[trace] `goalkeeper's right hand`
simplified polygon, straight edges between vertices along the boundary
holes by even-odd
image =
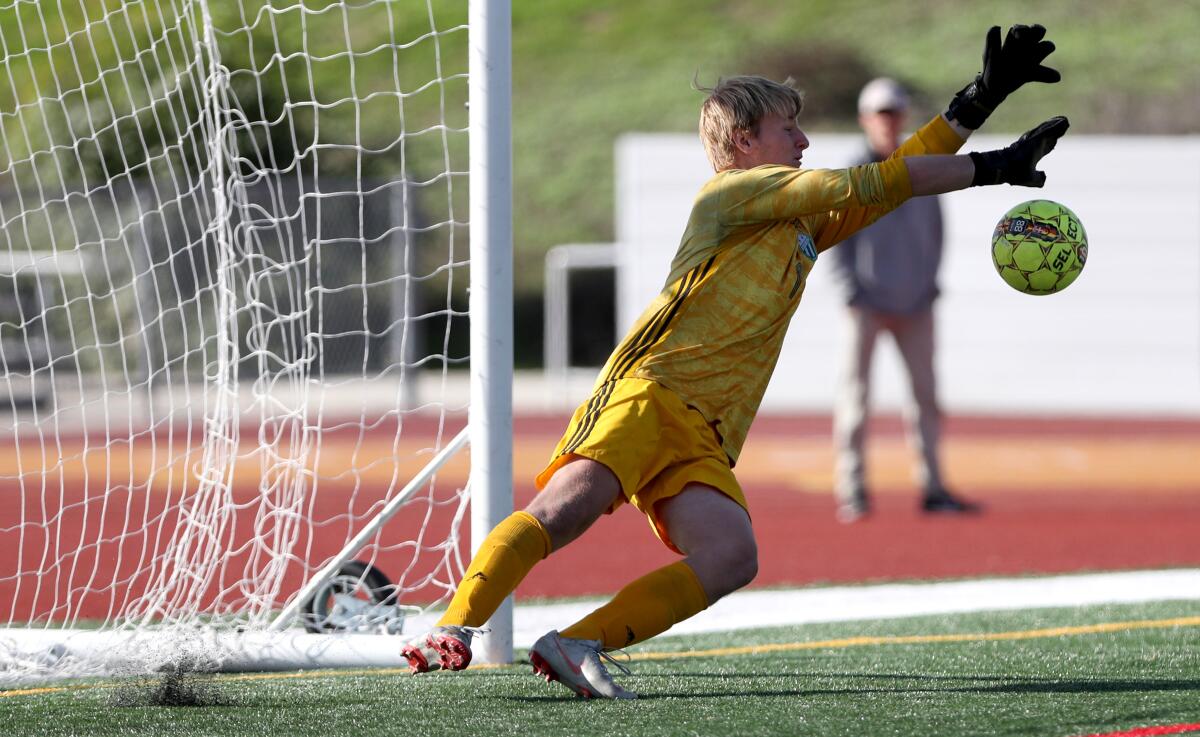
[[[949,105],[946,116],[971,130],[977,129],[1006,97],[1027,82],[1057,83],[1061,78],[1060,72],[1041,63],[1055,50],[1055,45],[1044,38],[1047,29],[1040,25],[1013,25],[1001,45],[999,25],[991,27],[986,35],[982,70],[971,83],[959,91]]]
[[[1003,149],[986,152],[972,152],[968,154],[976,166],[971,186],[979,186],[1005,183],[1019,186],[1042,187],[1046,179],[1045,173],[1037,169],[1038,162],[1054,148],[1058,140],[1070,126],[1067,117],[1060,116],[1051,119],[1024,134],[1014,143]]]

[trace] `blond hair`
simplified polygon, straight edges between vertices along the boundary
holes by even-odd
[[[746,75],[719,79],[716,86],[710,89],[694,86],[708,95],[701,108],[699,130],[708,158],[714,169],[720,171],[733,167],[734,145],[733,139],[735,131],[744,130],[757,133],[759,122],[769,114],[774,113],[793,120],[799,115],[803,107],[803,99],[790,76],[782,84],[763,77]]]

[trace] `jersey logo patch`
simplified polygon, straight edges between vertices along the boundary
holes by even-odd
[[[797,235],[796,246],[796,251],[804,256],[810,261],[815,263],[818,255],[813,241],[809,235],[803,231],[799,231]],[[789,295],[789,299],[794,299],[803,285],[805,276],[803,262],[797,258],[794,263],[795,275],[795,281]]]
[[[796,248],[802,253],[811,261],[816,262],[818,254],[813,241],[807,233],[799,232],[797,236]]]

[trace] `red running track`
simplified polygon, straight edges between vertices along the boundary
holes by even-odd
[[[835,522],[828,483],[828,417],[766,417],[755,426],[738,472],[749,500],[760,551],[760,571],[754,587],[1197,566],[1200,555],[1200,420],[1043,420],[954,418],[945,432],[951,477],[970,478],[977,486],[960,490],[987,505],[984,514],[964,518],[928,517],[916,512],[916,496],[902,475],[886,474],[874,491],[875,515],[852,526]],[[110,617],[150,582],[144,566],[145,546],[152,537],[167,538],[177,515],[164,512],[162,494],[134,494],[114,488],[102,496],[104,507],[79,505],[73,487],[46,497],[62,510],[44,510],[40,496],[22,500],[17,483],[11,478],[0,486],[0,566],[0,601],[7,601],[17,622],[38,611],[38,618]],[[517,590],[518,597],[609,595],[631,580],[676,558],[655,538],[642,514],[626,505],[602,519],[579,540],[539,564]],[[520,418],[516,427],[516,504],[519,509],[533,496],[532,478],[567,422],[565,417]],[[312,512],[316,518],[335,519],[352,495],[364,513],[384,487],[367,480],[357,487],[344,479],[323,483]],[[344,520],[299,545],[313,563],[327,559],[350,532]],[[907,455],[898,446],[900,425],[892,418],[874,424],[872,438],[892,447],[892,463]],[[386,526],[386,545],[412,538],[420,520],[397,518]],[[406,566],[402,549],[382,550],[377,564],[394,579]],[[1055,460],[1028,463],[1049,449],[1064,448],[1066,467]],[[283,583],[283,591],[297,590],[304,578],[298,565]],[[59,522],[53,530],[26,524],[51,515]],[[83,544],[83,529],[103,532],[101,543]],[[1015,465],[987,465],[988,457],[1016,458]],[[434,509],[435,523],[445,523],[453,508]],[[146,533],[129,535],[131,511]],[[251,501],[253,486],[237,489],[239,501]],[[419,590],[409,599],[415,603],[435,598]],[[42,575],[13,575],[18,570],[42,570]],[[251,518],[238,525],[253,530]]]

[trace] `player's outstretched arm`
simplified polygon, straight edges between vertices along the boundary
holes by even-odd
[[[976,186],[1003,184],[1034,187],[1043,187],[1046,177],[1045,173],[1037,169],[1039,161],[1051,151],[1070,125],[1066,117],[1055,117],[1022,135],[1016,142],[1002,149],[985,152],[972,152],[966,155],[907,156],[904,160],[908,170],[913,196],[940,194]]]
[[[1028,82],[1057,83],[1061,78],[1060,72],[1041,63],[1055,50],[1055,44],[1045,39],[1046,29],[1040,25],[1013,25],[1001,44],[1000,26],[993,26],[986,34],[983,56],[983,68],[974,80],[956,94],[945,115],[948,121],[969,131],[978,129],[1006,97]]]

